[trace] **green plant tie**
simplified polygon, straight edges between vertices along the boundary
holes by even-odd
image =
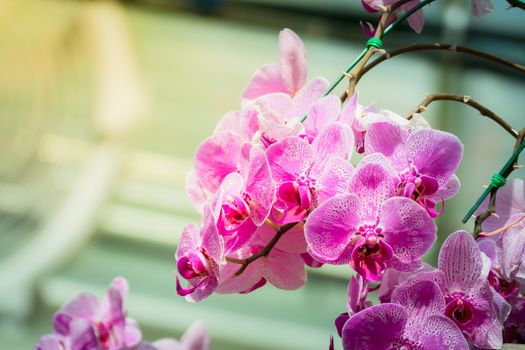
[[[383,43],[381,39],[375,37],[371,37],[367,42],[366,45],[367,48],[372,47],[376,47],[374,48],[380,49],[383,47]]]
[[[525,141],[523,141],[517,148],[513,153],[499,172],[492,175],[491,183],[475,203],[462,220],[465,224],[479,207],[492,190],[500,188],[506,184],[506,177],[510,174],[510,170],[516,162],[520,154],[525,148]]]
[[[492,175],[492,180],[490,186],[490,187],[495,188],[499,188],[505,185],[506,184],[506,180],[504,177],[497,173],[496,173]]]

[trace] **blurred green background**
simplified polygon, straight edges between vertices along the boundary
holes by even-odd
[[[284,27],[290,27],[303,38],[309,56],[309,77],[321,75],[334,80],[357,55],[366,39],[359,28],[359,20],[372,20],[356,0],[138,0],[132,1],[0,0],[0,349],[31,349],[41,335],[51,332],[51,314],[80,291],[90,291],[100,296],[115,275],[125,276],[131,283],[128,312],[142,324],[145,338],[178,337],[194,320],[203,319],[212,336],[212,349],[325,349],[334,330],[332,320],[346,308],[346,286],[351,269],[344,267],[310,270],[308,284],[296,292],[284,292],[268,286],[249,295],[214,295],[201,304],[190,304],[175,294],[174,252],[183,225],[200,221],[184,193],[184,179],[197,145],[212,132],[218,119],[227,111],[239,108],[241,90],[255,70],[264,63],[277,61],[277,34]],[[363,104],[375,101],[377,106],[405,114],[431,92],[446,92],[470,95],[507,119],[516,129],[525,125],[525,77],[493,65],[448,53],[408,54],[382,64],[363,79],[359,87]],[[462,226],[459,221],[512,150],[513,140],[494,124],[466,106],[435,102],[425,114],[432,126],[456,133],[465,143],[465,158],[458,174],[463,185],[460,194],[446,204],[446,212],[439,220],[441,239],[454,229],[472,229],[472,222]],[[470,17],[468,1],[438,0],[426,10],[426,30],[418,37],[404,25],[387,37],[386,50],[418,42],[462,43],[525,64],[525,13],[507,9],[504,1],[495,0],[496,11],[483,19]],[[435,252],[430,252],[427,260],[435,260]],[[524,176],[523,170],[511,176]]]

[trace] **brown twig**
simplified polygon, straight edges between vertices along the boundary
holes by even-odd
[[[473,233],[476,238],[482,231],[482,224],[485,220],[491,216],[495,216],[498,217],[496,211],[496,195],[499,188],[495,188],[491,190],[490,195],[489,202],[486,210],[475,218],[475,225]],[[518,148],[525,139],[525,126],[518,133],[515,144],[514,151]],[[517,161],[514,166],[510,167],[506,174],[504,174],[505,179],[512,171],[518,168]]]
[[[239,259],[230,257],[226,257],[226,261],[238,264],[241,265],[240,269],[234,274],[237,276],[243,273],[250,264],[260,258],[268,256],[271,251],[285,233],[299,223],[291,223],[282,226],[276,233],[272,239],[269,242],[262,250],[255,254],[245,259]]]
[[[516,225],[521,222],[525,218],[525,214],[524,214],[512,222],[496,230],[489,232],[481,232],[477,235],[480,236],[485,237],[489,237],[497,235],[506,231],[510,228]]]
[[[429,95],[414,109],[404,117],[408,119],[411,119],[415,113],[420,113],[426,110],[426,109],[432,102],[441,100],[445,100],[459,102],[467,105],[479,111],[482,115],[487,117],[495,122],[499,125],[505,130],[512,136],[517,139],[519,134],[515,129],[502,118],[495,113],[479,103],[474,100],[468,96],[443,93],[437,93]]]
[[[407,53],[425,51],[431,51],[438,50],[443,51],[456,52],[490,61],[507,67],[515,70],[521,73],[525,73],[525,66],[517,63],[512,62],[503,58],[470,48],[456,45],[448,44],[433,43],[431,44],[418,44],[412,45],[387,52],[375,60],[364,67],[359,76],[356,77],[357,83],[361,78],[364,75],[369,71],[381,63],[394,57]]]

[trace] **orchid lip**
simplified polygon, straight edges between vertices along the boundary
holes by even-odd
[[[357,241],[352,252],[352,259],[350,263],[353,268],[368,281],[380,281],[384,270],[388,267],[393,254],[393,250],[387,243],[383,241],[383,234],[374,234],[375,226],[370,226],[365,229],[365,234],[358,232],[357,231],[354,237],[361,237],[352,239]]]
[[[404,338],[403,337],[399,339],[387,350],[423,350],[422,346],[418,343]]]
[[[103,344],[107,343],[111,336],[111,325],[106,326],[103,322],[98,322],[96,328],[98,336],[99,341]]]
[[[310,182],[315,185],[315,180],[309,180],[304,176],[300,176],[298,181],[288,181],[281,184],[280,185],[277,191],[277,200],[272,209],[271,216],[273,221],[282,224],[301,221],[306,217],[312,206],[313,197],[311,187],[304,184]]]
[[[179,296],[186,296],[194,292],[199,285],[204,282],[204,279],[201,280],[197,285],[188,287],[186,288],[182,287],[182,286],[178,277],[177,275],[176,277],[176,291]]]
[[[209,267],[206,257],[202,252],[192,250],[188,252],[185,256],[181,257],[177,262],[177,269],[181,276],[187,279],[196,278],[194,277],[204,276],[208,275],[208,271]]]
[[[421,196],[431,195],[437,192],[439,185],[437,181],[434,177],[420,174],[418,170],[414,165],[410,164],[409,168],[400,174],[399,194],[406,197],[411,198],[417,201]]]
[[[460,296],[455,296],[452,301],[447,304],[445,312],[445,315],[455,322],[459,326],[465,326],[469,323],[474,319],[474,309],[470,302],[464,297]]]
[[[239,196],[227,196],[222,204],[220,216],[218,221],[218,226],[220,233],[224,235],[228,235],[234,233],[236,229],[246,221],[250,216],[250,208],[245,199],[244,199]],[[249,196],[242,196],[248,199],[249,199]]]

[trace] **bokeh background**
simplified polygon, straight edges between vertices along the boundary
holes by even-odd
[[[329,334],[336,334],[331,321],[345,309],[349,267],[325,268],[310,271],[308,284],[296,292],[284,292],[268,286],[249,295],[213,296],[201,304],[190,304],[175,294],[174,253],[183,225],[200,220],[184,193],[184,179],[198,143],[211,133],[222,114],[239,107],[239,96],[252,73],[263,63],[276,62],[278,30],[289,26],[303,38],[308,52],[310,77],[321,75],[333,81],[361,50],[366,39],[359,28],[359,20],[372,20],[356,0],[142,0],[128,1],[0,0],[0,348],[8,350],[31,349],[41,335],[51,332],[51,314],[81,290],[101,295],[114,276],[125,276],[131,283],[128,312],[142,324],[145,338],[178,337],[195,319],[204,319],[212,337],[212,349],[327,349]],[[449,53],[407,54],[382,64],[364,77],[359,86],[362,101],[405,114],[430,92],[448,92],[469,95],[506,118],[516,129],[525,125],[525,77],[501,67]],[[425,114],[432,126],[456,133],[465,144],[465,158],[458,174],[463,185],[458,196],[446,204],[446,213],[439,219],[440,240],[454,229],[472,229],[472,223],[463,226],[459,221],[511,152],[514,140],[490,121],[465,106],[438,101]],[[387,38],[387,50],[416,42],[456,43],[482,49],[520,63],[525,63],[525,12],[506,9],[506,1],[494,0],[496,11],[482,19],[470,17],[468,1],[439,0],[425,10],[427,23],[423,34],[416,35],[403,25]],[[430,252],[427,260],[435,261],[435,252]],[[512,175],[524,177],[523,170]]]

